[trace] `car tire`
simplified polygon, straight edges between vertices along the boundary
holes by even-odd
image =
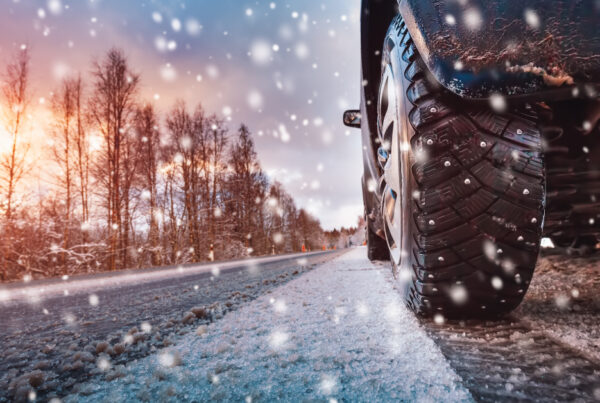
[[[445,317],[493,317],[505,314],[517,307],[523,298],[533,275],[539,250],[544,218],[545,188],[545,172],[538,118],[532,107],[509,107],[502,113],[492,110],[489,103],[470,103],[452,94],[433,79],[417,50],[402,19],[399,15],[391,24],[384,42],[382,57],[382,72],[378,104],[378,154],[383,156],[381,186],[381,211],[388,248],[395,275],[401,285],[407,305],[419,314],[428,316],[441,315]]]

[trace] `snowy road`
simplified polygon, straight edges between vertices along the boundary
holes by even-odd
[[[133,359],[143,357],[176,342],[184,334],[195,331],[198,325],[210,323],[276,287],[343,252],[319,252],[315,253],[270,257],[206,265],[194,265],[162,269],[151,269],[75,277],[65,280],[60,279],[0,286],[0,402],[15,398],[23,400],[34,390],[42,402],[53,396],[64,396],[84,380],[105,375],[100,368],[106,359],[115,368]]]
[[[525,303],[509,318],[494,322],[463,322],[438,324],[416,318],[403,305],[387,264],[372,264],[366,260],[364,247],[349,252],[309,256],[307,261],[272,262],[216,273],[206,267],[179,278],[170,275],[140,284],[128,282],[108,295],[83,287],[77,296],[57,296],[43,302],[0,303],[1,318],[13,317],[7,334],[1,334],[3,381],[10,384],[8,396],[26,398],[35,389],[38,398],[59,397],[66,401],[391,401],[600,401],[600,330],[598,319],[600,312],[600,258],[578,259],[560,256],[542,257]],[[60,302],[71,309],[52,312],[62,320],[39,325],[39,310]],[[91,295],[98,295],[98,305],[90,307]]]
[[[364,249],[360,248],[316,269],[256,300],[208,327],[203,335],[191,334],[185,337],[175,346],[129,365],[123,377],[111,382],[85,385],[80,396],[73,396],[73,401],[161,400],[230,401],[258,400],[315,401],[334,398],[340,401],[471,401],[470,393],[460,384],[460,379],[446,362],[438,348],[420,327],[417,320],[404,306],[392,285],[387,267],[370,265],[364,258]]]

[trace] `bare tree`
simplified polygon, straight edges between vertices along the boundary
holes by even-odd
[[[85,116],[83,106],[83,86],[81,76],[71,82],[72,99],[74,106],[75,131],[74,136],[74,142],[75,162],[78,179],[78,190],[81,207],[81,222],[87,224],[89,220],[89,186],[90,164],[90,147],[88,135],[85,125]],[[83,244],[87,242],[84,230],[84,235]]]
[[[6,67],[2,88],[2,99],[4,106],[3,110],[6,130],[11,137],[10,150],[0,159],[0,179],[4,193],[5,215],[8,220],[12,219],[14,204],[15,188],[23,176],[26,170],[26,157],[30,145],[22,140],[22,132],[31,98],[29,90],[29,72],[30,56],[28,50],[25,46]]]
[[[137,146],[137,137],[134,128],[128,128],[125,133],[122,139],[122,160],[121,167],[122,171],[121,188],[122,215],[121,246],[121,265],[126,268],[130,267],[130,256],[137,254],[136,249],[133,245],[135,234],[133,221],[134,217],[135,208],[139,203],[139,195],[132,195],[132,191],[136,188],[136,183],[140,177],[139,168],[141,151]],[[133,124],[136,124],[134,119]]]
[[[94,63],[93,75],[94,79],[94,87],[90,102],[90,112],[93,123],[104,139],[102,155],[96,165],[96,174],[101,177],[100,183],[104,185],[104,197],[106,202],[108,233],[109,231],[109,260],[108,265],[110,270],[115,270],[123,264],[123,258],[128,251],[127,238],[129,229],[128,210],[125,215],[127,220],[123,219],[123,209],[130,209],[123,201],[129,202],[129,195],[124,195],[124,191],[129,190],[127,186],[128,172],[124,175],[124,159],[128,154],[126,137],[135,109],[135,98],[137,94],[140,79],[138,75],[132,72],[122,51],[118,49],[110,49],[106,55],[103,61]],[[124,190],[123,185],[124,180],[126,185]]]
[[[300,209],[296,217],[297,223],[296,223],[302,245],[309,251],[319,249],[323,244],[325,239],[319,221],[304,209]]]
[[[231,170],[228,180],[229,204],[229,212],[234,216],[238,223],[235,230],[238,240],[244,240],[250,254],[258,246],[265,247],[262,206],[268,185],[267,181],[260,167],[250,131],[245,125],[241,125],[238,131],[237,139],[230,149],[229,163]]]
[[[208,228],[208,241],[209,245],[214,245],[217,241],[217,223],[222,221],[220,219],[223,206],[219,196],[222,192],[222,188],[225,182],[227,166],[225,154],[228,140],[228,132],[223,121],[212,115],[208,120],[203,129],[203,146],[202,158],[203,184],[204,190],[202,195],[204,208],[206,215],[206,225]]]
[[[54,159],[59,169],[58,175],[56,175],[58,188],[61,192],[64,199],[64,212],[62,221],[63,229],[63,250],[68,250],[70,245],[70,233],[72,228],[71,217],[72,209],[73,171],[74,167],[73,158],[73,139],[77,123],[76,118],[75,84],[72,80],[64,79],[60,87],[56,92],[51,102],[51,107],[54,117],[53,144],[52,149]],[[61,263],[65,265],[65,253],[61,257]]]
[[[192,117],[187,110],[184,101],[178,101],[167,116],[166,125],[176,151],[173,157],[173,162],[177,168],[178,172],[181,176],[181,189],[183,192],[185,216],[189,245],[193,252],[195,261],[201,260],[200,247],[200,232],[198,214],[198,205],[199,201],[198,192],[198,166],[199,160],[198,153],[200,143],[204,140],[199,135],[200,116]]]
[[[159,247],[158,198],[158,167],[161,155],[160,148],[160,134],[158,128],[158,118],[154,109],[151,105],[147,104],[137,112],[136,119],[136,129],[138,136],[138,148],[140,151],[140,172],[142,188],[142,198],[147,199],[149,205],[148,214],[149,225],[148,238],[151,255],[150,263],[154,266],[162,263]]]
[[[0,156],[0,188],[3,194],[3,207],[5,220],[2,237],[2,269],[0,276],[4,279],[8,276],[10,260],[19,260],[10,258],[10,250],[16,241],[16,234],[14,233],[13,218],[15,206],[15,193],[17,186],[22,179],[27,170],[27,164],[26,159],[29,148],[29,144],[22,139],[22,134],[31,97],[29,90],[29,70],[30,58],[28,49],[25,47],[18,52],[14,58],[6,67],[2,85],[2,98],[5,129],[11,137],[10,148],[4,155]]]

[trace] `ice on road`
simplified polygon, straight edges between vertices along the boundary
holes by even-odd
[[[184,337],[177,345],[127,365],[121,377],[110,381],[85,385],[79,388],[79,395],[73,395],[65,400],[113,401],[134,400],[196,400],[258,401],[269,400],[303,401],[310,400],[386,401],[392,400],[445,401],[472,401],[471,396],[434,343],[419,326],[418,322],[402,303],[387,265],[374,265],[367,260],[365,248],[357,248],[227,315],[223,319]]]

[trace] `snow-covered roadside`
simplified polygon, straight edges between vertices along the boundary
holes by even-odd
[[[521,307],[515,312],[515,316],[529,324],[532,328],[541,330],[552,338],[570,346],[590,358],[600,362],[600,296],[598,292],[600,288],[600,257],[581,258],[559,255],[542,257],[538,262],[530,288]]]
[[[419,326],[413,314],[407,310],[393,287],[388,266],[376,266],[368,262],[364,248],[359,248],[323,265],[243,307],[208,327],[200,327],[196,334],[185,336],[176,346],[130,364],[124,370],[123,377],[97,384],[81,385],[78,395],[69,396],[66,401],[181,400],[207,400],[234,401],[271,400],[304,401],[332,399],[354,401],[416,400],[421,401],[471,401],[471,397],[434,343]]]
[[[64,295],[70,295],[88,292],[92,290],[111,287],[124,286],[128,284],[142,284],[172,278],[175,273],[185,276],[196,275],[202,273],[211,273],[215,274],[242,266],[249,267],[280,261],[284,259],[295,260],[293,259],[304,260],[309,256],[322,254],[322,252],[313,252],[250,258],[224,262],[179,265],[176,269],[172,267],[124,270],[119,272],[113,272],[99,273],[95,275],[84,275],[71,278],[63,276],[62,281],[54,279],[39,280],[32,284],[23,283],[0,284],[0,303],[7,305],[13,303],[19,303],[25,300],[36,302],[43,299]]]

